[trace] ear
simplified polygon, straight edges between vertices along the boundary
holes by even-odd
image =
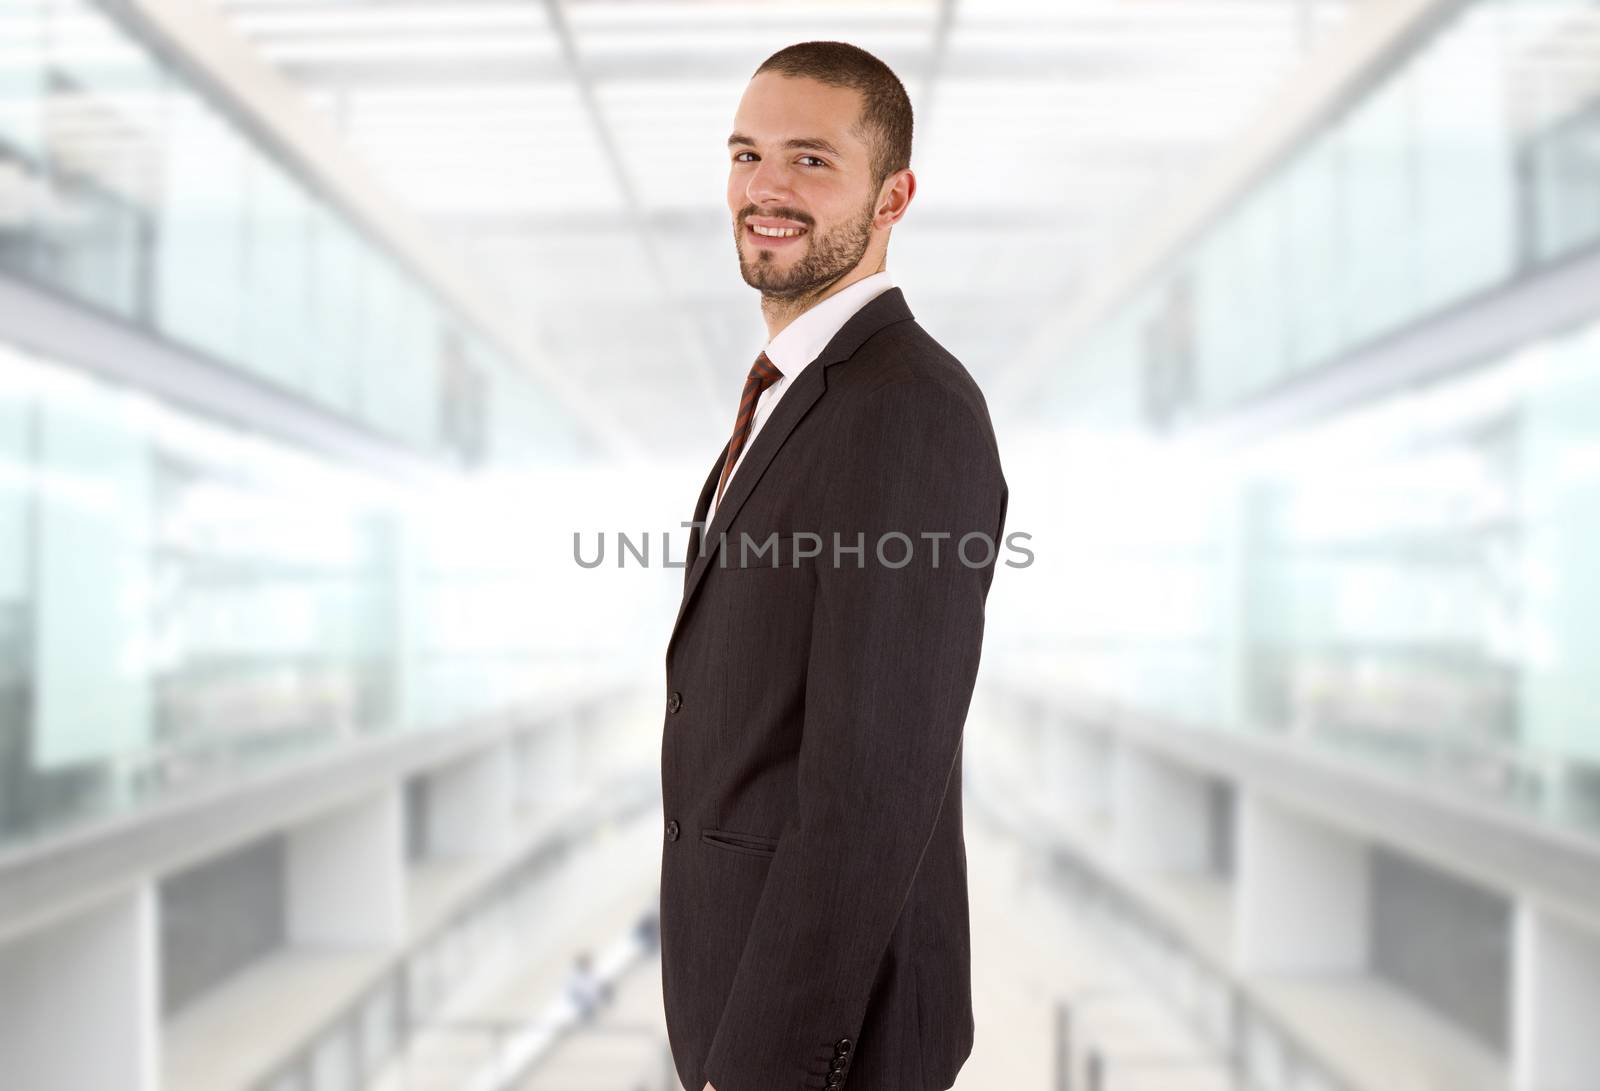
[[[905,168],[893,173],[885,179],[880,187],[873,224],[875,228],[891,227],[903,217],[916,191],[916,179],[911,169]]]

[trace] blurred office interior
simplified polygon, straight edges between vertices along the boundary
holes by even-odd
[[[18,1091],[673,1091],[655,952],[664,648],[681,588],[682,531],[765,331],[729,246],[724,143],[743,84],[764,56],[793,41],[837,37],[870,48],[902,74],[915,105],[917,198],[890,246],[889,270],[921,323],[964,361],[986,392],[1029,564],[997,571],[964,752],[977,1042],[957,1091],[1600,1091],[1600,478],[1600,1],[1579,0],[876,0],[866,3],[577,0],[0,0],[0,1086]]]

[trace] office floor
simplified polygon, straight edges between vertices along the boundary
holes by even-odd
[[[1026,853],[1013,841],[970,814],[967,833],[973,933],[976,1045],[953,1091],[1057,1091],[1058,1002],[1070,1002],[1075,1037],[1081,1047],[1091,1042],[1106,1061],[1105,1091],[1237,1091],[1234,1083],[1156,998],[1146,992],[1108,952],[1104,938],[1086,930],[1057,892],[1038,878]],[[659,959],[642,960],[618,982],[613,1002],[586,1030],[564,1037],[515,1088],[519,1091],[684,1091],[673,1076],[662,1027]],[[585,919],[581,941],[597,947],[615,935],[630,914],[625,884],[616,886],[616,909],[595,912]],[[525,986],[546,997],[559,983],[553,967],[522,979]],[[651,829],[622,831],[619,841],[634,842],[635,831],[654,849],[657,834]],[[641,854],[635,875],[654,875]],[[648,906],[653,889],[632,906],[632,911]],[[1080,1058],[1074,1091],[1084,1087]]]

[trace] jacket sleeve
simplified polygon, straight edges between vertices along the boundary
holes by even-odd
[[[798,775],[798,809],[782,830],[704,1070],[716,1091],[794,1091],[822,1088],[837,1056],[844,1088],[872,986],[937,820],[954,765],[979,664],[985,601],[1003,531],[1006,490],[986,413],[940,385],[918,380],[889,385],[865,395],[838,429],[821,495],[823,552],[815,559],[816,583]],[[833,530],[842,548],[834,564]],[[967,561],[956,552],[965,534]]]

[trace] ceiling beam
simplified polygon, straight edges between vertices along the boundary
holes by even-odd
[[[272,158],[389,251],[414,276],[448,304],[455,317],[485,335],[543,387],[580,428],[587,430],[605,453],[621,457],[633,456],[637,450],[627,430],[604,403],[599,402],[531,342],[518,319],[489,300],[468,271],[455,263],[441,243],[413,211],[387,198],[385,190],[324,120],[306,108],[300,95],[213,7],[180,0],[130,0],[122,15],[210,100],[239,123]]]
[[[492,56],[470,59],[420,57],[308,61],[280,60],[278,67],[293,79],[311,86],[330,84],[355,87],[566,83],[571,76],[557,68],[529,66],[531,58]],[[1022,56],[999,49],[976,51],[964,48],[951,52],[936,68],[941,79],[997,80],[1077,86],[1086,80],[1103,79],[1123,85],[1143,73],[1171,75],[1171,60],[1145,55],[1132,46],[1126,51],[1072,48]],[[585,79],[594,84],[731,81],[742,84],[750,75],[750,55],[742,51],[697,50],[682,52],[627,52],[585,57],[583,64]],[[926,80],[935,70],[932,48],[903,50],[885,58],[905,80]],[[1240,50],[1236,62],[1245,66],[1261,60],[1260,50]]]
[[[722,389],[721,377],[713,365],[714,355],[700,328],[675,297],[674,277],[648,219],[643,214],[644,204],[633,183],[615,136],[600,105],[591,76],[566,16],[563,0],[544,0],[544,5],[587,118],[623,201],[623,214],[635,232],[637,242],[659,291],[675,320],[681,341],[690,360],[692,380],[699,388],[699,396],[694,402],[705,407],[706,422],[714,436],[722,425],[721,416],[712,410],[737,396]]]

